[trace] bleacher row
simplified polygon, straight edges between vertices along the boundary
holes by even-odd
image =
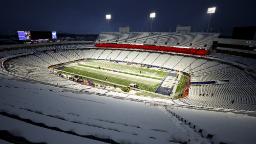
[[[1,50],[0,53],[0,58],[8,57],[9,56],[21,54],[28,53],[32,53],[44,51],[49,50],[58,50],[75,49],[83,48],[86,46],[83,44],[71,44],[67,45],[68,44],[64,45],[60,45],[44,46],[39,47],[31,48],[33,47],[29,48],[20,48],[10,49],[2,50],[0,49]]]
[[[140,64],[181,71],[191,74],[191,82],[213,81],[220,81],[224,80],[229,81],[221,84],[207,85],[191,85],[189,92],[189,97],[180,100],[190,105],[229,108],[241,110],[249,110],[256,111],[256,80],[242,70],[236,67],[216,61],[195,57],[152,52],[138,51],[120,50],[98,49],[78,49],[74,47],[65,47],[56,49],[56,48],[49,47],[27,50],[16,50],[20,52],[11,52],[15,54],[22,52],[20,51],[29,52],[30,54],[5,61],[6,70],[13,74],[30,79],[63,87],[75,89],[83,89],[85,87],[74,82],[63,79],[49,72],[48,67],[55,64],[64,63],[76,60],[89,58],[96,59],[118,61]]]
[[[219,36],[219,34],[213,33],[185,33],[187,34],[177,33],[151,32],[136,32],[126,33],[110,32],[108,33],[101,33],[96,41],[96,43],[107,43],[128,44],[138,44],[148,45],[167,46],[178,46],[195,48],[200,49],[206,49],[208,50],[212,45],[213,40]]]
[[[208,55],[211,57],[220,59],[234,63],[240,64],[250,68],[254,70],[256,70],[256,59],[254,58],[243,57],[241,56],[231,55],[220,53],[211,53],[211,55]]]

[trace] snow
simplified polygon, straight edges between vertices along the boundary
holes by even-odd
[[[93,135],[102,138],[109,138],[120,143],[122,142],[139,143],[161,143],[180,142],[191,141],[191,143],[209,143],[209,140],[203,138],[197,133],[187,126],[183,124],[171,115],[164,113],[161,108],[156,106],[148,105],[144,103],[118,99],[102,96],[98,96],[94,94],[79,93],[70,91],[63,91],[63,89],[36,83],[29,83],[21,81],[1,79],[0,86],[1,96],[0,111],[15,115],[24,119],[28,119],[34,122],[43,124],[49,127],[56,127],[64,131],[71,131],[79,135]],[[49,129],[39,127],[33,124],[25,123],[16,119],[0,115],[0,121],[5,124],[0,126],[0,130],[8,130],[12,132],[13,129],[17,129],[22,136],[34,142],[46,141],[48,143],[93,143],[94,140],[82,138],[78,136],[69,135],[66,133],[62,133]]]
[[[13,135],[18,136],[26,137],[28,139],[32,142],[36,143],[37,142],[45,142],[47,139],[47,143],[51,144],[62,143],[67,143],[78,144],[82,143],[95,144],[103,144],[103,142],[96,141],[78,137],[76,136],[70,135],[63,133],[53,131],[41,128],[21,122],[20,121],[5,117],[0,116],[1,126],[1,130],[6,130],[10,131]],[[1,144],[5,144],[3,143],[0,141]]]
[[[237,114],[230,112],[222,112],[212,111],[200,110],[184,108],[173,107],[169,107],[168,109],[187,120],[195,125],[200,127],[202,129],[216,136],[217,136],[217,141],[221,141],[227,143],[239,143],[254,144],[256,140],[255,134],[256,130],[256,117],[249,116],[245,114]]]

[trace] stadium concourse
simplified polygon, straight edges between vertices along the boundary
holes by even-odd
[[[1,65],[0,95],[1,99],[0,117],[1,121],[0,134],[1,143],[5,143],[21,141],[25,143],[115,143],[202,143],[255,143],[256,89],[256,81],[253,69],[255,68],[255,59],[244,59],[237,63],[240,58],[218,54],[210,53],[213,40],[219,34],[207,33],[191,33],[187,34],[169,33],[101,33],[94,46],[83,42],[50,43],[48,44],[3,46],[0,51]],[[190,83],[188,95],[179,99],[138,96],[132,93],[118,92],[107,89],[83,85],[57,76],[49,67],[60,64],[69,64],[80,61],[84,61],[88,59],[110,61],[138,64],[156,68],[177,71],[190,75]]]

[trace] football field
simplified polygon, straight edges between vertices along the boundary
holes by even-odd
[[[162,81],[168,74],[168,72],[163,70],[156,69],[144,67],[142,67],[138,65],[130,65],[123,63],[119,63],[107,61],[91,60],[87,60],[85,61],[74,64],[70,64],[60,69],[62,72],[77,75],[82,77],[86,79],[92,80],[97,83],[101,83],[113,85],[121,87],[129,87],[131,83],[132,84],[136,84],[138,87],[138,89],[144,90],[152,92],[155,92],[156,90],[160,85]]]

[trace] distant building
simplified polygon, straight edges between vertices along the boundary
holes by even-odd
[[[129,33],[130,31],[130,27],[128,26],[124,27],[119,27],[119,32],[122,33]]]
[[[178,25],[176,28],[176,33],[190,33],[191,31],[191,26],[182,26]]]
[[[256,40],[256,26],[250,26],[246,27],[236,27],[233,29],[232,38],[235,39],[250,40]]]

